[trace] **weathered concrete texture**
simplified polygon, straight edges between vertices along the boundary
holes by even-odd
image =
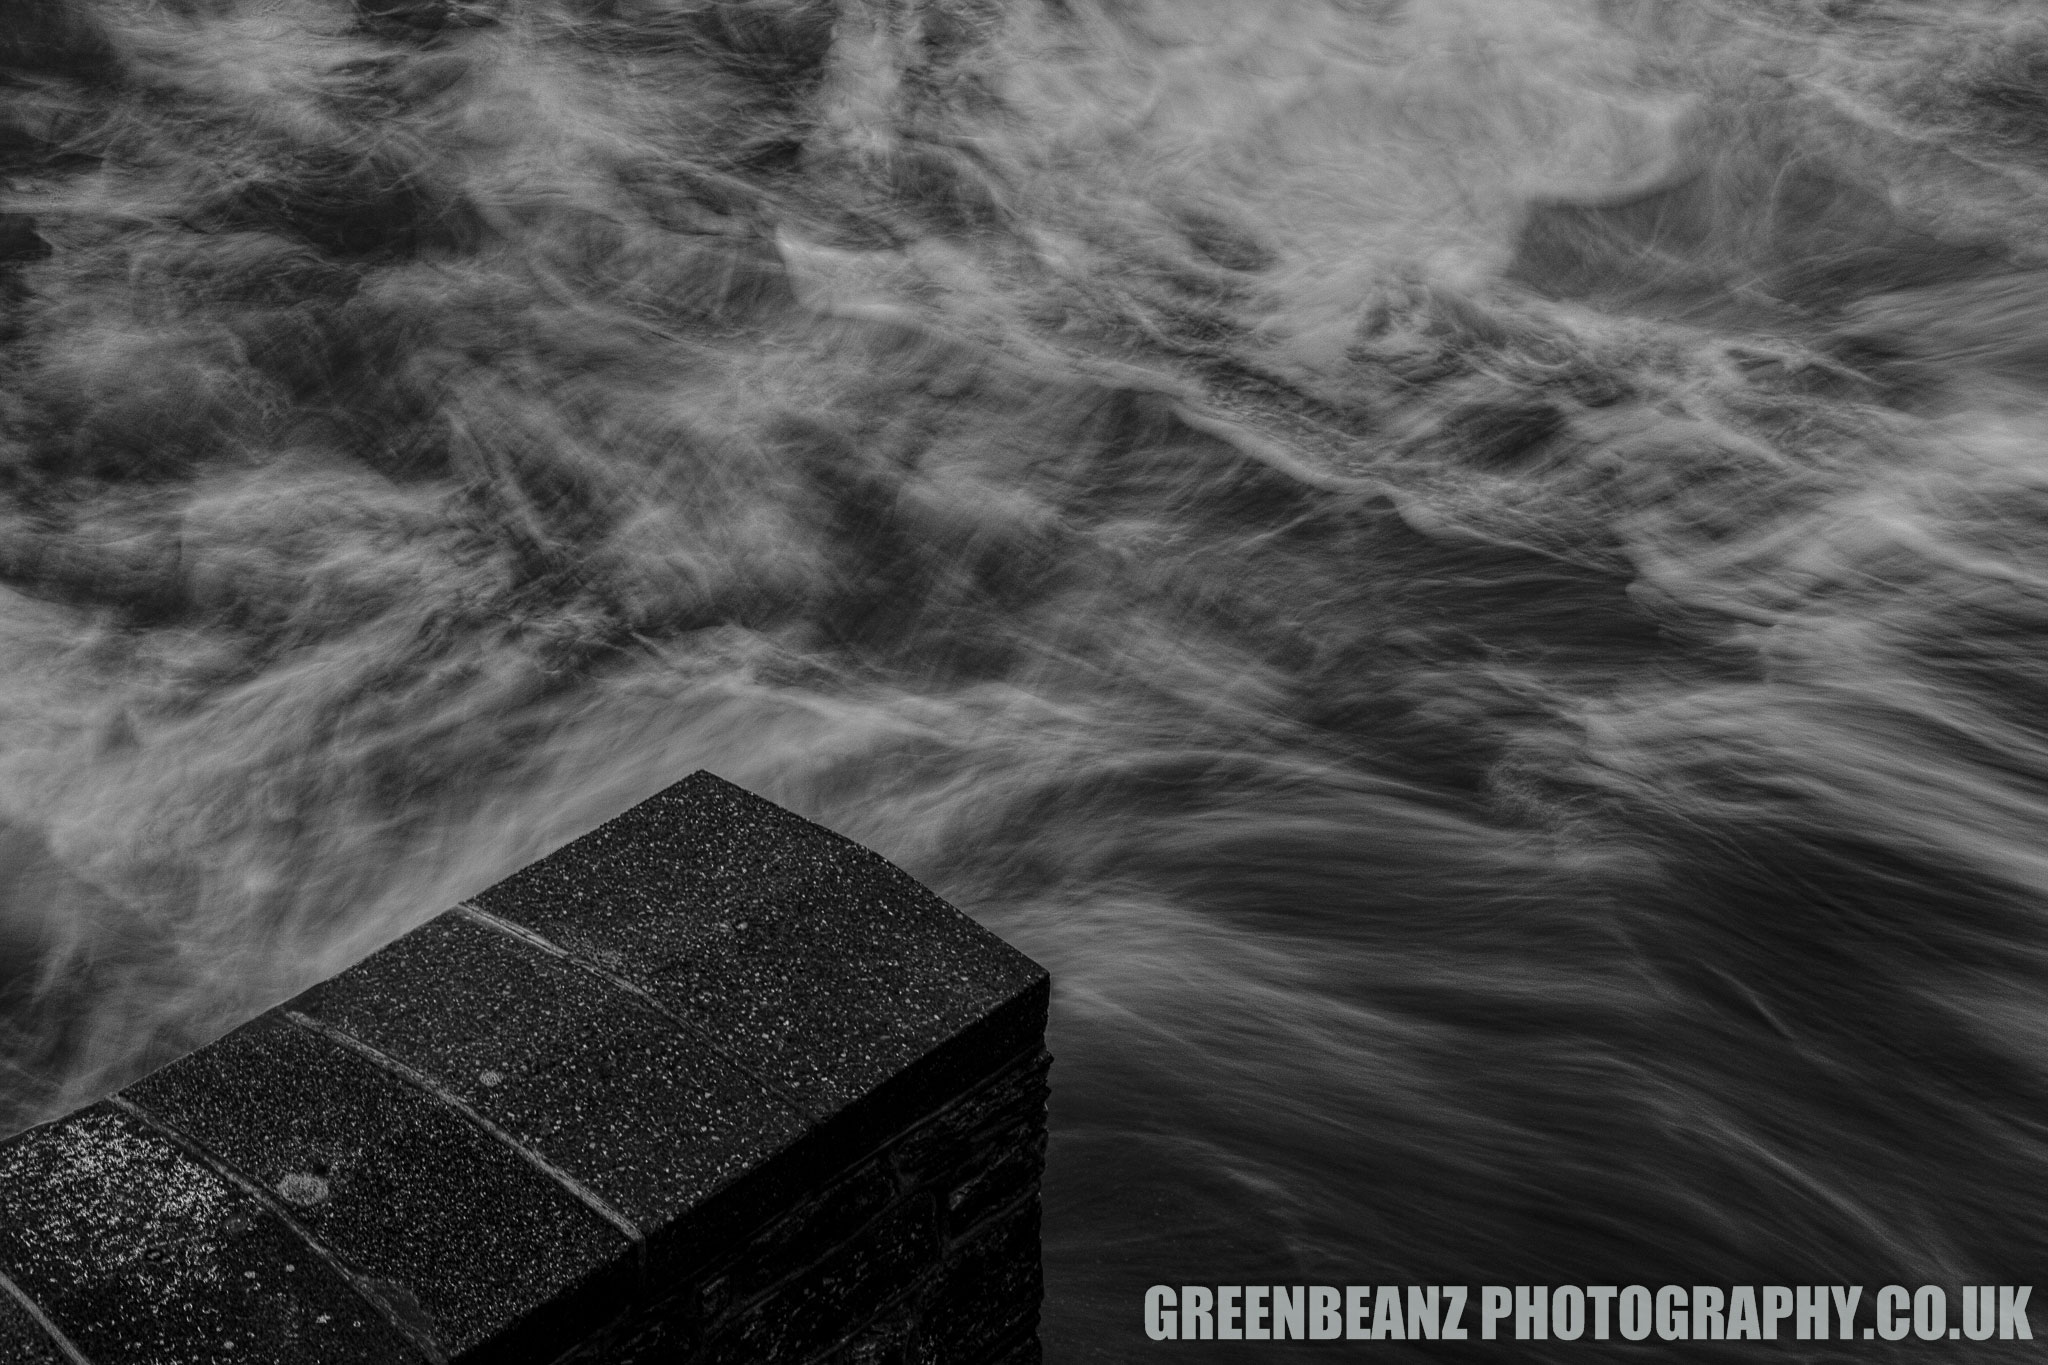
[[[870,852],[700,772],[318,987],[113,1098],[0,1146],[0,1360],[176,1362],[912,1362],[1007,1365],[1037,1359],[1038,1203],[1046,1095],[1046,974]]]

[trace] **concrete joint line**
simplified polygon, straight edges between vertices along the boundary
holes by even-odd
[[[666,1007],[649,992],[586,956],[561,945],[532,930],[497,917],[465,901],[449,912],[560,960],[615,989],[701,1042],[707,1049],[814,1124],[825,1122],[831,1115],[801,1101],[741,1059],[732,1055],[699,1027]]]
[[[4,1273],[0,1273],[0,1292],[4,1292],[15,1300],[44,1333],[50,1342],[71,1365],[92,1365],[90,1359],[77,1347],[68,1338],[31,1297]]]
[[[644,1262],[645,1235],[634,1222],[597,1193],[423,1073],[332,1024],[286,1008],[279,1013],[291,1023],[351,1051],[382,1070],[431,1096],[562,1188],[622,1234],[632,1246],[637,1260]]]
[[[447,1365],[446,1355],[432,1338],[416,1328],[398,1309],[301,1223],[272,1191],[251,1179],[181,1129],[146,1110],[120,1094],[108,1096],[105,1102],[152,1130],[249,1197],[286,1226],[320,1260],[397,1333],[416,1347],[434,1365]]]

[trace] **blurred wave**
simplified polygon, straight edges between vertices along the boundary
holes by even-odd
[[[1151,1282],[2023,1284],[2048,1250],[2048,436],[2048,17],[2002,0],[1444,0],[15,0],[0,65],[0,1129],[41,1121],[202,1042],[696,766],[707,766],[880,849],[1050,966],[1057,981],[1046,1342],[1055,1360],[1122,1359]]]

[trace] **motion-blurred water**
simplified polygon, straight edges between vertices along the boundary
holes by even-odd
[[[873,845],[1050,966],[1056,979],[1046,1345],[1054,1361],[1119,1361],[1145,1348],[1138,1304],[1152,1282],[2019,1284],[2048,1260],[2048,11],[1994,0],[15,0],[0,28],[0,1003],[0,1129],[45,1119],[188,1049],[700,765]],[[1556,1359],[1638,1358],[1644,1348],[1579,1341]],[[1813,1358],[1774,1342],[1686,1358]]]

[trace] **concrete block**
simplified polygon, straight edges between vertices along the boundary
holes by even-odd
[[[1044,1145],[1046,974],[871,852],[701,772],[498,884],[336,977],[103,1102],[0,1145],[0,1359],[42,1362],[484,1363],[942,1361],[952,1365],[1036,1359],[1038,1182]]]

